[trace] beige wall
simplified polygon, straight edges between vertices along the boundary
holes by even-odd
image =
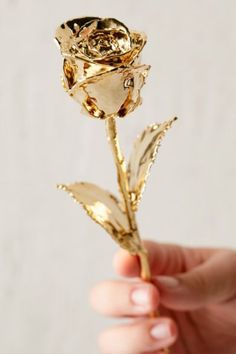
[[[110,322],[93,313],[88,304],[87,295],[90,287],[101,279],[114,276],[111,266],[112,255],[116,248],[104,232],[87,218],[83,211],[65,195],[55,189],[56,183],[78,180],[93,181],[112,190],[116,188],[114,167],[105,137],[103,122],[90,120],[80,114],[80,107],[67,97],[60,85],[61,59],[52,39],[56,26],[68,18],[86,15],[112,16],[122,20],[130,27],[146,31],[149,41],[143,54],[143,62],[152,64],[151,73],[143,93],[144,105],[119,125],[124,149],[128,152],[137,133],[150,123],[167,119],[175,114],[181,118],[163,142],[158,161],[154,167],[138,216],[142,235],[164,242],[176,242],[191,245],[236,246],[235,204],[236,196],[236,163],[235,159],[236,141],[236,61],[235,20],[236,4],[235,0],[178,0],[60,1],[0,0],[0,62],[1,66],[0,85],[0,162],[1,166],[0,231],[0,352],[4,354],[58,354],[97,353],[95,334]]]

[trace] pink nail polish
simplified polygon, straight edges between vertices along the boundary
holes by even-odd
[[[149,297],[148,289],[144,288],[145,287],[141,288],[141,287],[133,290],[131,294],[131,301],[132,301],[134,305],[142,306],[146,306],[148,305],[150,300]]]
[[[160,323],[158,324],[157,324],[151,328],[151,332],[150,333],[153,338],[158,340],[162,340],[167,339],[171,337],[172,337],[172,335],[171,330],[169,325],[164,323]]]

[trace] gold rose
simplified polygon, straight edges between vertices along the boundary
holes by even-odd
[[[56,30],[56,38],[64,58],[62,82],[67,93],[82,105],[82,111],[91,117],[101,119],[105,119],[107,136],[110,143],[117,170],[118,183],[121,196],[121,200],[94,184],[83,182],[66,185],[62,184],[57,187],[64,190],[83,206],[89,216],[106,230],[118,244],[132,254],[139,256],[141,267],[141,278],[145,281],[151,281],[152,277],[148,260],[148,254],[141,240],[135,214],[138,208],[147,179],[162,139],[176,118],[170,120],[160,124],[149,125],[136,140],[128,165],[126,162],[120,148],[116,124],[116,118],[125,116],[141,104],[140,92],[151,66],[140,64],[140,54],[146,42],[145,34],[129,30],[124,24],[112,18],[84,17],[65,22]],[[166,348],[163,352],[169,352]]]

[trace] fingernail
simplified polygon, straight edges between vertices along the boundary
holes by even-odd
[[[178,279],[174,277],[164,276],[161,276],[157,277],[157,279],[159,284],[164,286],[165,287],[170,288],[174,288],[178,286],[179,285],[179,281]]]
[[[147,288],[146,290],[143,286],[143,288],[138,288],[133,290],[131,294],[131,300],[133,303],[133,304],[141,306],[145,306],[149,304],[149,293]]]
[[[171,337],[172,337],[172,335],[171,330],[169,325],[164,323],[160,323],[162,324],[158,324],[153,327],[152,328],[150,333],[153,338],[159,340],[167,339]]]

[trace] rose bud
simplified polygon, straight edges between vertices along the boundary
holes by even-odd
[[[143,33],[131,31],[123,24],[115,19],[109,18],[103,19],[95,17],[84,17],[65,22],[56,31],[56,39],[59,45],[64,59],[62,80],[65,90],[77,101],[82,105],[84,112],[95,118],[103,119],[116,116],[123,117],[134,110],[141,102],[140,91],[145,82],[150,66],[148,65],[141,65],[139,56],[146,42],[146,37]]]

